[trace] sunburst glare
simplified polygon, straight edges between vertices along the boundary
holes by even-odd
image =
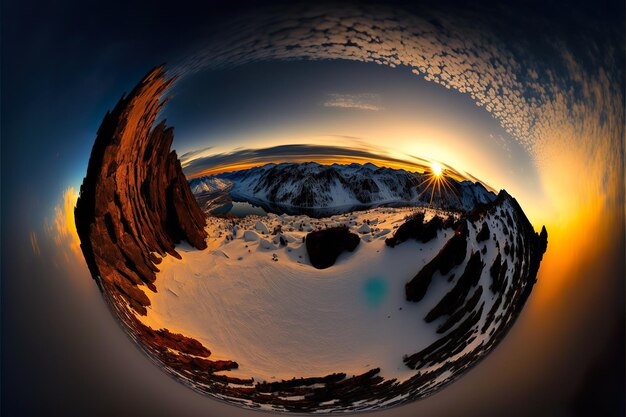
[[[439,177],[441,176],[443,172],[443,168],[439,162],[433,161],[431,164],[431,170],[433,175],[437,177]]]
[[[426,179],[417,186],[418,192],[421,188],[420,196],[426,194],[430,193],[429,205],[433,205],[433,201],[441,203],[451,199],[459,201],[458,193],[453,184],[444,174],[445,169],[443,167],[441,163],[434,161],[431,164],[431,172],[427,175]]]

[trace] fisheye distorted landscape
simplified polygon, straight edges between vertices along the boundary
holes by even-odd
[[[96,415],[247,415],[256,411],[276,413],[350,413],[375,410],[384,415],[593,415],[623,415],[624,327],[624,100],[623,43],[614,36],[625,23],[611,14],[621,6],[607,3],[592,11],[582,2],[565,14],[553,4],[542,14],[526,5],[336,4],[214,4],[170,15],[176,38],[168,39],[154,25],[129,19],[143,34],[123,31],[130,22],[121,19],[116,41],[97,39],[113,48],[85,54],[117,61],[128,53],[128,64],[83,78],[58,100],[74,100],[74,114],[63,118],[56,159],[33,169],[47,172],[41,203],[23,207],[15,219],[39,219],[39,225],[27,225],[26,252],[4,248],[21,220],[3,224],[3,380],[3,410],[9,415],[40,415],[44,407],[25,401],[26,390],[6,388],[20,369],[22,379],[41,369],[34,390],[49,412],[72,415],[97,408]],[[55,362],[66,371],[54,374],[50,362],[38,358],[21,330],[42,328],[31,333],[50,345],[49,353],[86,359]],[[28,324],[18,312],[25,301],[44,305],[52,324]],[[95,406],[91,394],[66,394],[88,375],[101,375],[85,382],[103,395]],[[25,116],[14,117],[3,129],[11,135]],[[45,280],[40,284],[15,281],[28,273]],[[42,129],[33,124],[23,130],[28,138]],[[95,29],[84,27],[85,41]],[[166,18],[155,10],[154,23]]]
[[[315,162],[280,162],[186,180],[176,154],[169,152],[173,132],[162,123],[153,128],[162,92],[169,84],[162,69],[155,69],[106,116],[98,135],[75,210],[77,231],[87,264],[111,306],[136,341],[170,373],[203,393],[250,407],[280,411],[316,412],[355,411],[390,406],[428,395],[456,377],[490,351],[507,332],[531,292],[547,241],[546,229],[536,233],[516,200],[503,189],[496,195],[478,182],[451,180],[437,161],[422,173],[358,163],[325,165]],[[310,158],[309,146],[297,147],[289,158]]]

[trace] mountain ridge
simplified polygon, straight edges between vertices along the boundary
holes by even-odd
[[[477,204],[486,204],[496,199],[496,195],[479,182],[458,181],[444,175],[443,179],[447,186],[429,187],[429,181],[433,178],[432,174],[412,172],[401,169],[379,167],[372,163],[360,164],[356,163],[324,165],[314,162],[286,163],[271,163],[243,170],[233,171],[189,180],[190,186],[194,194],[213,192],[229,191],[234,198],[245,200],[306,209],[331,208],[347,206],[369,206],[385,204],[428,205],[434,202],[437,206],[442,208],[466,211],[472,210]]]

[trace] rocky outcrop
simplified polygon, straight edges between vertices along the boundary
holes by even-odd
[[[485,222],[484,221],[479,232],[476,236],[476,241],[478,242],[482,242],[488,240],[490,236],[490,230],[487,223]]]
[[[419,302],[425,295],[432,280],[434,274],[437,270],[442,274],[446,274],[454,267],[461,264],[465,258],[467,249],[467,238],[468,232],[466,220],[462,219],[456,228],[453,237],[449,239],[437,255],[419,271],[413,279],[406,284],[405,289],[407,301]]]
[[[156,291],[156,266],[166,254],[179,258],[174,245],[185,240],[198,249],[206,249],[205,217],[194,199],[175,152],[170,150],[174,132],[163,123],[154,124],[159,112],[165,103],[161,98],[174,80],[166,78],[162,67],[153,69],[127,96],[121,98],[113,110],[107,113],[98,131],[75,211],[76,224],[84,256],[91,273],[101,289],[109,305],[134,340],[152,357],[160,361],[167,369],[208,378],[215,372],[238,368],[238,363],[228,360],[209,361],[212,352],[196,339],[164,329],[155,330],[141,322],[136,315],[146,315],[146,307],[151,303],[145,291]],[[220,375],[217,379],[225,383],[234,382],[230,377]]]
[[[463,273],[454,286],[427,315],[424,320],[431,322],[445,315],[449,316],[460,309],[472,288],[476,286],[479,282],[484,265],[479,252],[473,252],[469,259]]]
[[[408,220],[399,227],[391,238],[386,239],[385,242],[387,246],[394,247],[398,244],[403,242],[411,238],[426,243],[437,236],[437,232],[444,227],[444,223],[440,216],[434,216],[432,219],[425,223],[423,222],[425,214],[420,212]]]
[[[309,233],[306,237],[306,247],[308,255],[312,265],[318,269],[324,269],[333,265],[340,254],[344,251],[348,251],[352,252],[358,245],[360,241],[358,235],[352,233],[345,227],[335,227]]]
[[[480,230],[475,235],[476,242],[489,241],[491,235],[486,220],[487,216],[498,222],[503,233],[500,238],[505,240],[504,251],[500,252],[501,244],[494,246],[498,252],[489,269],[491,296],[494,301],[486,314],[484,324],[479,323],[486,303],[479,302],[485,289],[479,283],[480,275],[486,266],[477,251],[471,254],[462,274],[451,289],[429,312],[424,319],[429,323],[445,317],[445,322],[438,327],[437,332],[445,335],[430,345],[418,352],[405,356],[404,362],[409,368],[418,370],[431,364],[437,364],[452,356],[461,352],[474,340],[479,332],[483,334],[491,328],[487,341],[481,343],[479,347],[464,355],[462,360],[456,362],[449,371],[459,373],[464,371],[467,364],[474,362],[488,354],[504,337],[519,315],[535,284],[540,263],[547,248],[547,232],[545,227],[537,234],[516,200],[502,189],[494,202],[479,206],[471,212],[463,215],[461,219],[462,230],[457,229],[455,234],[440,251],[406,286],[406,300],[417,302],[423,299],[436,271],[441,272],[441,280],[455,265],[460,265],[465,257],[470,236],[468,232],[470,227],[477,230],[477,224],[481,224]],[[458,259],[451,258],[456,252]],[[453,274],[447,281],[453,281]],[[458,245],[457,250],[450,250]]]
[[[123,296],[118,292],[103,291],[103,295],[111,309],[124,326],[131,338],[136,341],[138,346],[152,358],[160,362],[165,370],[176,376],[183,374],[198,380],[207,382],[218,381],[222,383],[239,383],[238,379],[223,375],[214,375],[215,372],[232,370],[238,368],[238,363],[230,360],[213,360],[209,359],[211,352],[197,340],[165,329],[155,330],[138,320],[137,313],[128,307]]]
[[[205,217],[194,199],[175,152],[170,150],[174,132],[162,122],[155,125],[156,117],[166,101],[161,99],[173,80],[165,78],[164,70],[160,67],[153,70],[126,96],[121,98],[113,110],[107,113],[98,131],[75,211],[76,224],[82,250],[92,276],[98,279],[103,291],[119,293],[135,311],[144,315],[150,302],[145,289],[155,291],[156,266],[166,254],[179,257],[174,248],[176,243],[185,240],[198,249],[206,248]]]

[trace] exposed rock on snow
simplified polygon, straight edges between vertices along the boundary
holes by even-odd
[[[257,241],[260,239],[259,235],[255,232],[251,230],[246,230],[244,233],[244,240],[247,242]]]
[[[476,236],[476,240],[477,242],[481,242],[486,240],[489,239],[490,235],[490,230],[488,224],[485,222],[483,222],[481,228],[479,232]]]
[[[406,284],[406,294],[407,300],[416,302],[421,300],[425,295],[432,280],[433,275],[437,270],[443,275],[447,274],[453,267],[461,264],[465,258],[467,249],[467,238],[468,234],[467,221],[463,219],[455,231],[453,237],[449,239],[440,251],[429,263],[425,265],[411,281]]]
[[[382,229],[376,232],[375,232],[374,236],[377,237],[381,237],[386,235],[390,233],[391,231],[391,229],[387,228],[383,229]]]
[[[436,237],[438,231],[444,227],[444,224],[440,216],[437,215],[431,218],[428,222],[424,223],[424,217],[423,213],[419,213],[409,219],[398,228],[392,237],[386,240],[386,244],[391,247],[393,247],[411,238],[426,243]]]
[[[358,235],[352,233],[345,227],[335,227],[309,233],[306,237],[306,246],[308,255],[312,265],[318,269],[323,269],[332,266],[339,255],[344,251],[352,252],[358,245],[360,241]]]
[[[262,238],[261,238],[259,242],[259,246],[264,249],[269,250],[271,249],[275,249],[275,247],[269,240]]]
[[[255,225],[255,229],[264,234],[269,234],[269,230],[266,225],[262,222],[261,221],[257,221]]]
[[[446,319],[438,326],[437,333],[445,335],[435,343],[420,351],[405,357],[403,362],[412,369],[419,369],[429,363],[439,361],[448,356],[451,349],[455,351],[466,348],[468,342],[478,333],[480,338],[488,334],[487,346],[495,346],[514,322],[530,294],[536,280],[537,272],[547,245],[547,232],[536,233],[515,199],[502,190],[495,201],[467,214],[467,220],[473,230],[477,230],[477,224],[481,225],[480,232],[474,232],[467,227],[459,233],[458,229],[453,237],[433,260],[422,269],[412,281],[407,284],[407,300],[419,301],[423,286],[427,287],[433,277],[432,272],[438,268],[443,277],[448,266],[458,262],[443,250],[459,243],[461,234],[466,232],[465,245],[470,245],[471,234],[478,243],[477,236],[482,233],[487,238],[479,240],[485,243],[481,252],[486,256],[491,255],[493,261],[488,271],[484,270],[487,263],[478,251],[473,251],[465,263],[462,275],[454,281],[454,285],[425,316],[425,321],[439,321],[440,317]],[[490,234],[482,231],[488,228],[494,232],[496,243],[490,242]],[[501,240],[507,241],[504,246],[510,249],[503,254],[499,250]],[[465,356],[465,360],[482,357],[480,349],[475,354]],[[483,297],[487,286],[493,296]],[[490,277],[488,281],[483,280],[485,276]],[[488,245],[491,250],[485,250]]]

